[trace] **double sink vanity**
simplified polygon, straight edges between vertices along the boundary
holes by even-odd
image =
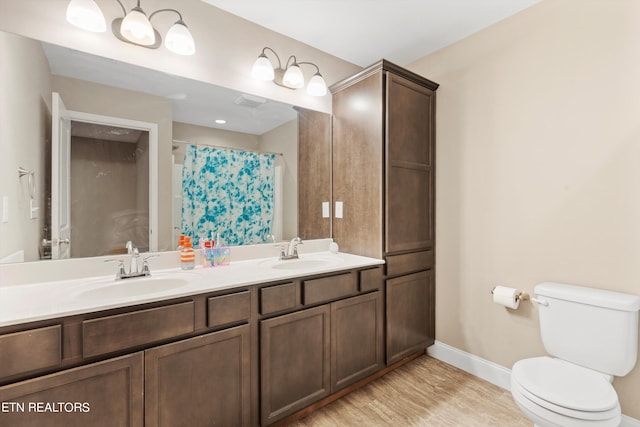
[[[438,84],[383,60],[332,86],[332,120],[300,110],[298,170],[314,170],[313,179],[300,179],[297,206],[311,208],[298,212],[298,233],[305,241],[298,259],[280,260],[273,244],[258,248],[232,247],[230,265],[181,271],[177,252],[164,252],[149,262],[152,276],[115,281],[116,266],[97,257],[44,263],[0,265],[0,426],[260,426],[283,424],[378,377],[422,352],[435,341],[435,94]],[[317,207],[326,200],[345,211],[334,219],[321,218]],[[333,238],[346,253],[328,251]],[[322,148],[324,157],[308,151]],[[314,172],[321,163],[326,173]],[[330,234],[332,239],[313,239]]]
[[[114,276],[70,279],[53,282],[2,286],[0,294],[0,423],[13,426],[100,426],[210,425],[231,426],[270,425],[385,369],[385,339],[398,333],[393,328],[406,328],[392,320],[384,304],[384,262],[378,259],[323,250],[302,253],[298,259],[282,261],[275,256],[237,260],[227,266],[189,270],[152,268],[152,276],[115,281]],[[405,337],[407,346],[415,346],[420,334]]]

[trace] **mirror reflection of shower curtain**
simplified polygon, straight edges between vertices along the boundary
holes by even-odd
[[[182,178],[182,233],[191,237],[195,245],[201,237],[206,239],[219,237],[222,245],[241,245],[263,243],[272,231],[274,216],[275,182],[274,154],[268,154],[190,145],[186,148]]]

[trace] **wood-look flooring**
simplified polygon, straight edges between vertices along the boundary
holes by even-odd
[[[506,426],[511,427],[529,427],[533,424],[524,417],[512,399],[511,393],[459,369],[428,356],[422,356],[330,404],[291,424],[291,427],[363,427],[384,426],[403,427],[407,426],[488,427]]]

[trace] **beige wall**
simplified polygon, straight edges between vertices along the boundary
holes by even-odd
[[[176,159],[176,163],[183,163],[186,144],[177,141],[179,141],[201,145],[219,146],[247,150],[259,150],[259,136],[250,134],[200,126],[179,122],[173,122],[173,135]]]
[[[282,153],[282,158],[276,158],[276,164],[283,166],[283,191],[284,195],[283,206],[283,231],[282,235],[283,239],[288,240],[298,235],[298,188],[297,184],[298,180],[298,119],[286,123],[260,136],[259,141],[260,151]]]
[[[331,96],[317,97],[308,96],[304,90],[294,91],[277,86],[270,82],[259,82],[251,78],[251,67],[264,46],[270,46],[284,59],[295,54],[299,61],[309,61],[317,64],[329,85],[357,71],[360,67],[211,6],[199,0],[146,0],[141,4],[147,13],[163,8],[175,8],[179,9],[196,42],[196,55],[186,57],[173,54],[163,47],[157,50],[146,49],[121,42],[108,29],[106,33],[94,33],[83,31],[67,23],[65,16],[68,0],[0,0],[0,29],[94,54],[241,91],[320,111],[331,112]],[[105,15],[109,29],[111,20],[122,15],[122,10],[114,0],[97,0]],[[154,16],[154,24],[163,35],[175,21],[175,13],[162,13]],[[314,69],[303,68],[304,75],[310,78]]]
[[[25,260],[35,260],[39,258],[39,244],[42,237],[45,215],[44,196],[46,168],[45,161],[45,149],[49,145],[51,120],[50,112],[51,96],[51,80],[49,67],[40,44],[10,34],[0,33],[0,158],[6,167],[0,168],[0,210],[2,206],[2,196],[7,196],[9,203],[9,221],[5,223],[0,222],[0,259],[23,249]],[[39,218],[30,220],[30,197],[28,183],[28,176],[18,179],[18,170],[20,166],[35,172],[35,199],[40,209]]]
[[[494,285],[509,285],[532,293],[535,283],[551,280],[640,294],[640,67],[640,2],[633,0],[545,0],[534,7],[409,65],[413,70],[441,84],[437,94],[437,340],[508,367],[522,357],[545,354],[539,336],[537,309],[531,302],[513,312],[491,303],[490,290]],[[614,380],[625,414],[640,419],[640,365],[626,377]]]

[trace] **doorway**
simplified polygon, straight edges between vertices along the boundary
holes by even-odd
[[[58,99],[60,107],[53,115],[51,123],[60,125],[53,128],[51,203],[52,259],[87,257],[126,253],[125,245],[128,240],[142,252],[157,251],[157,201],[158,137],[156,124],[67,110],[58,95],[54,93],[54,103]]]
[[[71,258],[108,255],[126,253],[125,244],[128,240],[142,252],[150,251],[149,233],[149,131],[76,121],[71,121],[70,177],[71,225]]]

